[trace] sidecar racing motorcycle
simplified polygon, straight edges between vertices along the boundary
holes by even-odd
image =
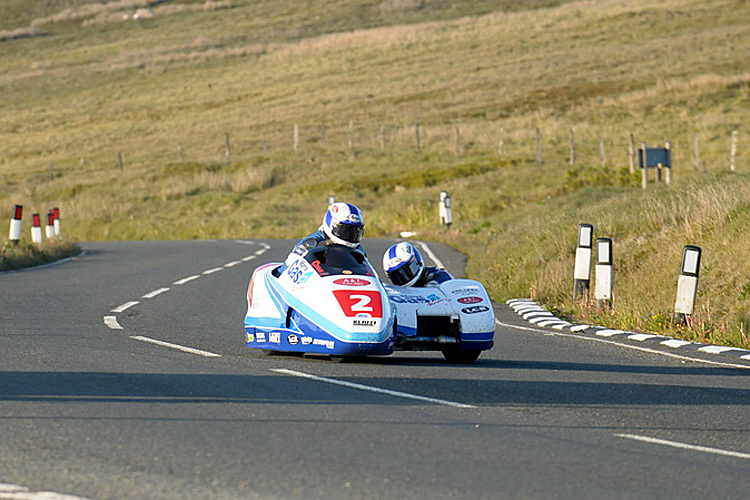
[[[492,349],[494,340],[494,314],[491,302],[482,284],[474,280],[453,279],[436,286],[417,288],[383,285],[363,251],[339,245],[324,245],[312,249],[304,255],[295,254],[285,264],[273,263],[262,265],[255,270],[248,286],[247,299],[248,308],[244,323],[246,347],[270,353],[297,353],[326,354],[339,359],[373,355],[389,355],[395,350],[440,350],[449,362],[470,363],[476,360],[482,351]]]

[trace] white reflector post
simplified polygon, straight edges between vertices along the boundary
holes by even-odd
[[[441,191],[440,193],[439,210],[439,216],[440,224],[445,224],[446,217],[446,213],[444,200],[448,195],[446,191]]]
[[[55,237],[59,237],[61,233],[60,228],[61,223],[60,222],[60,210],[57,206],[52,209],[54,216],[54,227]]]
[[[450,197],[446,191],[440,191],[439,213],[440,223],[449,226],[452,224],[452,217],[451,204]]]
[[[574,300],[588,292],[590,287],[591,261],[592,257],[593,225],[589,224],[579,224],[579,230],[575,261],[574,278]]]
[[[42,244],[42,236],[41,221],[40,214],[36,213],[32,215],[32,225],[31,232],[32,242],[36,244]]]
[[[9,239],[13,244],[18,244],[20,240],[22,227],[22,213],[23,209],[22,205],[14,205],[13,216],[10,222]]]
[[[687,245],[683,249],[681,268],[678,285],[677,295],[675,304],[674,319],[676,323],[685,325],[687,322],[687,318],[693,314],[699,275],[701,255],[701,248],[693,245]]]
[[[331,195],[328,199],[328,203],[329,207],[335,203],[335,196]]]
[[[49,211],[47,215],[47,223],[45,231],[46,238],[50,239],[55,237],[54,228],[54,215],[53,211]]]
[[[612,240],[609,238],[597,238],[596,242],[597,256],[595,271],[595,298],[600,309],[608,309],[612,306],[613,292],[613,283],[614,279],[613,272]]]

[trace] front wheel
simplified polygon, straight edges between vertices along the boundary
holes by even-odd
[[[468,364],[474,362],[479,356],[482,350],[474,349],[464,350],[458,349],[452,348],[454,349],[446,349],[441,351],[446,360],[451,363],[464,364]]]

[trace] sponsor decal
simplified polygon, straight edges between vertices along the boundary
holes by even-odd
[[[358,326],[373,327],[377,325],[378,320],[369,318],[355,318],[353,321],[353,326],[357,327]]]
[[[280,344],[281,341],[279,332],[272,332],[270,333],[269,334],[269,342],[273,343]]]
[[[301,336],[301,341],[302,345],[308,345],[312,344],[313,340],[313,338],[308,336],[303,336],[302,338]]]
[[[353,272],[349,270],[344,270],[343,269],[342,274],[349,275],[353,274]]]
[[[347,218],[349,222],[356,223],[360,223],[361,221],[361,219],[359,215],[355,213],[350,213]]]
[[[323,276],[330,275],[322,268],[320,260],[316,260],[311,263],[312,266],[315,270],[320,276]]]
[[[256,341],[259,342],[265,342],[266,339],[265,334],[264,332],[257,332],[256,335]]]
[[[246,333],[246,341],[247,343],[254,342],[255,340],[255,338],[254,334]]]
[[[382,318],[382,306],[380,291],[364,290],[360,291],[350,290],[335,290],[333,292],[346,317],[359,317]]]
[[[318,345],[326,347],[328,349],[334,349],[334,341],[332,340],[328,340],[314,339],[313,344],[314,345]]]
[[[299,341],[299,340],[297,336],[298,335],[290,334],[287,338],[289,344],[292,345],[297,345]]]
[[[475,296],[471,296],[467,297],[462,297],[457,299],[458,302],[464,304],[475,304],[481,302],[483,302],[483,298]]]
[[[357,278],[349,277],[345,278],[334,280],[334,284],[345,286],[366,286],[371,285],[369,281]]]
[[[412,304],[428,304],[437,302],[443,299],[439,295],[431,294],[427,296],[420,296],[416,295],[412,296],[406,295],[399,295],[391,296],[391,300],[396,303],[405,304],[407,303]]]
[[[292,282],[296,285],[304,284],[312,275],[312,271],[308,270],[308,265],[305,261],[300,259],[295,262],[287,269],[287,273]]]
[[[461,310],[463,313],[470,314],[480,313],[489,311],[489,307],[485,306],[472,306],[470,307],[466,307]]]
[[[476,294],[480,292],[480,289],[477,287],[462,287],[464,288],[459,288],[451,291],[453,292],[450,292],[455,295],[465,295]]]

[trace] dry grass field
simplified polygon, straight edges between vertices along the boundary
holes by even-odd
[[[614,326],[667,333],[749,347],[750,309],[750,142],[746,122],[750,107],[750,5],[745,0],[449,1],[445,0],[165,1],[4,0],[0,12],[0,207],[19,203],[39,212],[59,205],[67,234],[79,240],[117,239],[299,237],[318,225],[330,195],[359,204],[366,212],[368,236],[394,235],[403,230],[417,231],[420,238],[445,241],[470,255],[468,274],[485,282],[496,300],[532,295],[561,312]],[[616,307],[606,315],[572,303],[573,259],[578,223],[594,223],[596,236],[614,238]],[[669,325],[682,247],[688,243],[704,248],[696,315],[689,329]],[[628,134],[652,147],[672,142],[674,184],[640,189],[640,174],[629,173]],[[452,195],[455,222],[448,230],[438,225],[437,200],[441,189]],[[730,137],[737,130],[736,171],[730,172]],[[540,129],[543,163],[537,163],[536,130]],[[570,161],[571,129],[575,137],[576,163]],[[0,217],[0,231],[7,231],[7,217]],[[421,124],[418,151],[414,124]]]

